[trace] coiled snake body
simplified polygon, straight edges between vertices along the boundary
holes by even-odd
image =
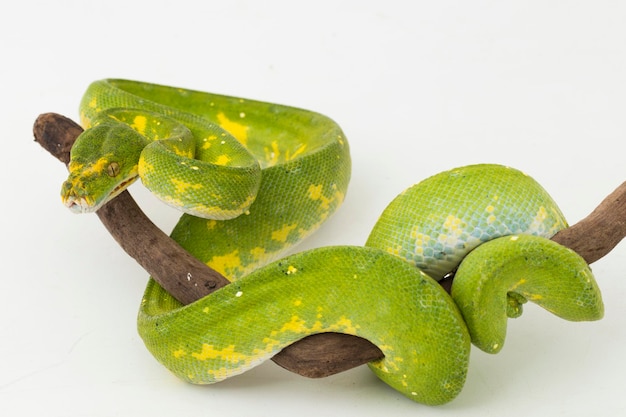
[[[411,399],[428,404],[443,404],[459,394],[465,381],[471,343],[490,353],[503,348],[507,317],[519,317],[522,304],[528,299],[569,320],[594,320],[604,314],[599,290],[587,265],[577,254],[548,239],[567,224],[556,204],[536,181],[516,170],[498,165],[472,165],[437,174],[404,191],[385,209],[364,246],[342,246],[319,248],[283,257],[287,250],[319,227],[342,203],[351,173],[348,144],[339,126],[320,114],[285,106],[125,80],[105,80],[92,83],[81,102],[81,117],[86,129],[72,149],[69,176],[62,189],[64,204],[78,212],[94,211],[138,178],[162,200],[186,212],[171,234],[188,251],[231,280],[231,284],[185,307],[150,279],[138,315],[138,331],[153,356],[180,378],[195,383],[213,383],[248,370],[300,338],[319,332],[341,332],[365,337],[381,349],[385,358],[368,365],[382,380]],[[451,298],[436,281],[454,271],[455,277]]]

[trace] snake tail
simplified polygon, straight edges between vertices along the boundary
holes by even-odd
[[[599,288],[587,263],[575,252],[546,238],[528,235],[513,235],[495,239],[479,246],[464,258],[457,271],[453,281],[451,295],[462,313],[471,335],[473,344],[485,352],[496,353],[502,349],[506,333],[507,319],[521,316],[523,303],[530,301],[566,320],[577,321],[597,320],[602,318],[604,310]]]

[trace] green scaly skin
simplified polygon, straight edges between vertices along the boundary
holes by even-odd
[[[575,252],[543,237],[528,235],[512,235],[498,238],[481,245],[465,257],[454,279],[451,296],[462,311],[474,344],[482,350],[492,354],[502,350],[506,333],[507,318],[514,318],[522,315],[522,305],[529,300],[562,318],[572,321],[597,320],[603,316],[603,305],[598,287],[586,262]]]
[[[369,365],[379,378],[409,398],[427,404],[443,404],[458,396],[466,377],[471,342],[492,353],[502,347],[506,318],[521,315],[521,303],[530,300],[567,319],[590,320],[602,317],[602,304],[598,289],[583,259],[548,239],[567,224],[555,203],[535,181],[518,171],[497,165],[472,165],[437,174],[406,190],[385,209],[364,247],[344,246],[319,248],[280,258],[288,249],[318,228],[342,203],[350,175],[349,147],[338,125],[322,115],[290,107],[132,81],[106,80],[91,84],[81,103],[81,115],[87,129],[71,151],[70,175],[62,190],[64,202],[76,212],[94,211],[140,175],[145,185],[165,202],[186,211],[171,236],[194,255],[231,280],[231,284],[184,307],[152,280],[148,283],[138,316],[138,331],[154,357],[183,380],[202,384],[216,382],[250,369],[301,338],[320,332],[338,332],[362,336],[378,346],[386,357]],[[452,299],[435,281],[456,271]]]
[[[384,359],[368,365],[385,382],[413,400],[428,404],[442,404],[455,397],[463,387],[468,366],[470,339],[462,318],[453,302],[436,282],[404,261],[373,248],[344,246],[320,248],[292,255],[263,267],[190,305],[182,307],[155,282],[151,282],[146,291],[139,315],[140,332],[151,353],[180,378],[195,383],[213,383],[240,373],[270,358],[283,348],[308,335],[324,332],[346,333],[366,338],[379,347],[385,355]]]

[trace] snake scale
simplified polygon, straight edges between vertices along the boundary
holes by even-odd
[[[471,344],[495,354],[503,347],[507,318],[520,316],[523,303],[529,300],[568,320],[598,320],[603,314],[601,295],[589,267],[576,253],[548,239],[568,224],[554,201],[536,181],[516,169],[490,164],[461,167],[434,175],[405,190],[384,210],[364,246],[324,247],[286,255],[288,250],[319,227],[341,204],[347,191],[351,166],[348,143],[338,124],[321,114],[286,106],[128,80],[101,80],[89,85],[79,110],[85,130],[72,148],[68,179],[62,186],[62,200],[75,212],[93,212],[138,178],[161,200],[185,212],[170,235],[189,252],[228,278],[232,283],[185,307],[150,279],[138,313],[138,331],[152,355],[179,378],[197,384],[214,383],[252,368],[301,338],[319,332],[338,332],[364,337],[380,348],[385,357],[368,365],[380,379],[414,401],[432,405],[446,403],[459,395],[466,378]],[[452,272],[455,276],[451,296],[436,282]]]

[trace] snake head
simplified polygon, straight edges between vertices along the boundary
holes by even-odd
[[[94,212],[107,202],[127,188],[133,182],[137,179],[137,168],[140,155],[146,143],[146,139],[130,128],[124,125],[109,123],[103,123],[86,130],[78,137],[71,151],[68,178],[62,186],[61,195],[63,203],[72,211],[78,213]]]

